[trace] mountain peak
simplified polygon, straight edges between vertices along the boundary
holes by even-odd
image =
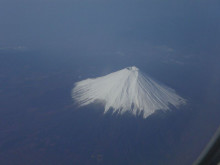
[[[126,69],[130,70],[131,71],[139,71],[139,69],[135,66],[131,66],[133,67],[127,67]]]
[[[109,74],[105,76],[92,79],[87,79],[76,83],[73,89],[72,94],[73,99],[81,106],[87,105],[97,101],[103,101],[105,104],[105,113],[111,108],[113,109],[113,112],[117,112],[121,114],[128,111],[135,115],[139,114],[143,111],[143,117],[146,118],[157,110],[168,110],[171,104],[176,107],[182,104],[185,104],[185,99],[176,94],[174,90],[166,86],[161,83],[157,82],[150,77],[141,72],[137,67],[133,66]]]

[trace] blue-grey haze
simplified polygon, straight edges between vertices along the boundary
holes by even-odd
[[[73,0],[0,0],[0,164],[32,164],[105,164],[127,164],[173,164],[185,165],[192,164],[205,146],[219,125],[220,105],[220,1],[192,0],[175,1],[171,0],[164,1],[160,0]],[[132,116],[128,114],[121,116],[108,114],[103,116],[103,107],[99,105],[93,105],[80,109],[76,106],[71,98],[71,92],[74,82],[90,77],[97,77],[133,65],[139,68],[156,79],[173,88],[182,96],[188,100],[188,105],[180,109],[165,113],[159,112],[146,119]]]

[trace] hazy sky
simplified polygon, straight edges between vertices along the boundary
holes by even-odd
[[[10,144],[10,139],[16,138],[22,136],[18,134],[14,135],[14,130],[26,129],[26,126],[34,131],[28,121],[36,118],[35,122],[37,126],[41,123],[41,115],[36,117],[35,112],[36,108],[45,107],[44,113],[50,110],[57,109],[56,119],[49,116],[50,125],[46,119],[44,125],[51,128],[61,112],[57,104],[64,105],[67,99],[68,105],[72,103],[70,92],[74,82],[90,77],[97,77],[129,66],[135,65],[148,74],[174,89],[182,96],[192,103],[192,113],[190,108],[186,111],[181,112],[183,115],[173,117],[174,121],[169,121],[162,129],[165,136],[165,146],[169,144],[171,136],[174,140],[172,144],[174,149],[170,158],[175,164],[194,161],[219,124],[218,118],[219,114],[220,84],[220,0],[214,0],[92,0],[0,0],[0,79],[0,83],[3,88],[0,92],[3,109],[0,113],[12,115],[8,116],[1,115],[3,123],[2,128],[10,134],[3,134],[5,144]],[[67,109],[69,122],[59,127],[61,136],[64,127],[77,130],[83,120],[77,116],[71,116],[72,110]],[[26,115],[16,110],[18,104]],[[86,125],[82,124],[82,128],[90,128],[90,123]],[[11,152],[5,152],[10,161]],[[67,137],[71,139],[70,132],[67,128]],[[13,131],[10,123],[16,123]],[[143,132],[143,139],[147,136],[147,132]],[[165,131],[172,126],[170,133]],[[32,106],[31,112],[25,110]],[[57,128],[53,127],[55,134],[57,134]],[[159,143],[153,144],[164,144],[159,138]],[[9,112],[11,106],[14,113]],[[94,121],[99,122],[93,115]],[[24,142],[17,141],[23,146]],[[152,148],[156,151],[159,146]],[[163,150],[166,154],[167,148]],[[56,159],[60,157],[52,156]],[[21,117],[17,118],[18,113]]]
[[[216,0],[211,1],[203,0],[184,0],[180,1],[170,0],[167,1],[157,0],[66,0],[0,0],[0,45],[1,49],[6,48],[14,48],[19,46],[31,49],[40,49],[44,48],[51,49],[72,49],[76,48],[87,49],[104,49],[113,50],[122,49],[133,45],[152,46],[159,47],[163,46],[183,52],[191,52],[193,53],[203,51],[214,53],[219,50],[220,38],[220,1]]]

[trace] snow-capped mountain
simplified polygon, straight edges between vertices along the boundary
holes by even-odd
[[[176,94],[174,90],[154,80],[150,77],[141,72],[137,67],[133,66],[112,73],[105,76],[92,79],[87,79],[76,83],[72,91],[72,96],[75,101],[81,106],[87,105],[96,101],[103,101],[105,108],[104,114],[111,108],[113,109],[113,112],[117,112],[122,115],[124,112],[128,111],[136,115],[143,111],[143,117],[146,118],[157,110],[168,110],[170,105],[177,107],[182,104],[186,103],[185,99]]]

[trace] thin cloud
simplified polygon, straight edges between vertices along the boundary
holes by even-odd
[[[161,45],[159,46],[155,46],[156,49],[161,51],[168,52],[174,52],[176,51],[172,48],[165,45]]]
[[[23,51],[27,50],[27,47],[23,46],[15,46],[11,47],[13,46],[10,46],[6,47],[0,47],[0,50],[10,50],[19,51]]]

